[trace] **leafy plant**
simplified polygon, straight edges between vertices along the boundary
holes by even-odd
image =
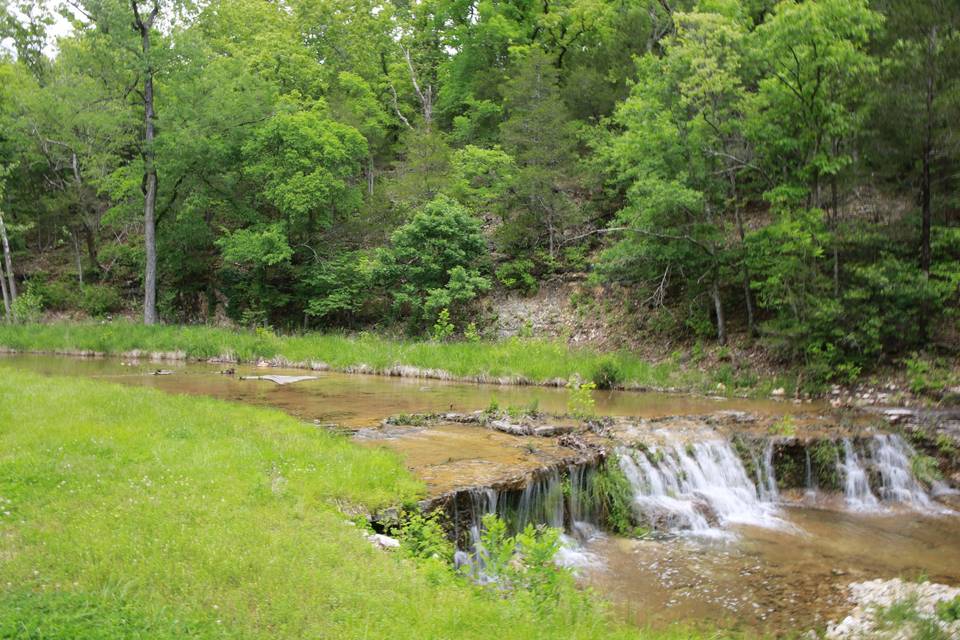
[[[447,564],[452,563],[455,549],[453,544],[447,537],[442,525],[443,513],[440,509],[427,514],[417,511],[406,513],[402,520],[399,532],[402,550],[410,557],[425,559],[435,559]]]
[[[910,461],[911,470],[915,478],[929,486],[934,482],[942,479],[942,474],[939,467],[939,464],[936,459],[930,456],[922,454],[915,454]]]
[[[577,418],[584,419],[595,416],[595,402],[592,393],[597,387],[593,382],[583,383],[576,377],[571,377],[567,384],[568,394],[567,409],[569,414]]]
[[[432,337],[434,341],[440,342],[444,341],[454,334],[455,328],[450,319],[450,313],[447,308],[443,308],[439,313],[437,319],[432,328]]]
[[[42,315],[43,307],[43,302],[41,297],[29,289],[19,294],[12,304],[12,314],[15,321],[24,324],[35,323],[39,321]]]
[[[785,415],[776,422],[771,425],[768,429],[768,433],[772,435],[785,436],[791,437],[796,435],[796,424],[791,415]]]
[[[496,277],[506,288],[518,290],[526,295],[531,295],[537,292],[538,286],[536,278],[533,274],[534,265],[531,260],[524,258],[520,258],[503,263],[496,270]]]
[[[597,389],[608,390],[617,387],[622,381],[623,375],[616,361],[611,356],[604,356],[597,364],[591,376],[592,381]]]

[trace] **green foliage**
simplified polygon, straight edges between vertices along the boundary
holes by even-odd
[[[937,615],[939,619],[945,622],[950,623],[960,620],[960,597],[956,597],[951,600],[939,602],[936,607]]]
[[[80,290],[80,298],[77,306],[92,317],[99,317],[118,310],[122,307],[123,302],[120,293],[112,286],[108,284],[85,284]]]
[[[596,389],[607,390],[614,389],[623,382],[623,375],[616,360],[609,356],[602,359],[596,366],[591,375],[591,379]]]
[[[929,486],[934,482],[942,479],[943,477],[936,459],[930,456],[919,454],[915,454],[910,461],[910,466],[913,476],[923,483]]]
[[[526,295],[532,295],[538,290],[539,286],[535,276],[533,274],[534,264],[531,260],[524,258],[507,261],[496,268],[496,276],[503,286],[509,289],[514,289],[519,291]]]
[[[443,515],[441,511],[435,511],[429,514],[424,514],[418,511],[413,511],[405,514],[402,520],[399,533],[401,548],[407,555],[414,558],[438,560],[445,564],[452,564],[455,549],[453,544],[447,537],[442,524]]]
[[[375,259],[365,252],[349,252],[340,254],[305,269],[302,285],[303,294],[307,301],[304,313],[326,324],[338,322],[345,324],[364,317],[366,308],[374,298],[373,284],[375,271],[377,267]]]
[[[415,214],[411,221],[397,230],[391,238],[392,247],[383,253],[377,278],[391,291],[395,311],[416,321],[424,317],[436,318],[443,309],[447,309],[452,317],[459,318],[476,297],[489,289],[491,282],[480,273],[486,251],[486,246],[477,220],[471,216],[457,203],[444,196],[438,196]]]
[[[916,640],[947,640],[951,636],[941,628],[936,619],[922,613],[918,606],[917,600],[914,596],[895,602],[887,607],[878,607],[876,613],[881,629],[894,632],[901,631],[908,633],[910,637]],[[939,608],[936,615],[939,617]]]
[[[447,308],[443,308],[437,315],[437,319],[434,324],[432,330],[432,338],[439,343],[449,338],[454,333],[455,329],[454,325],[450,321],[450,315]]]
[[[912,356],[903,359],[903,363],[906,367],[907,381],[909,387],[912,392],[919,395],[923,394],[941,392],[952,383],[953,377],[950,370],[943,362],[924,357],[915,352]]]
[[[637,525],[636,518],[633,512],[633,490],[628,480],[619,466],[618,454],[614,452],[609,455],[593,476],[588,498],[591,504],[596,506],[604,522],[615,532],[625,536],[643,537],[647,532]]]
[[[513,598],[529,598],[535,610],[543,612],[550,611],[566,601],[567,606],[590,606],[577,591],[571,572],[556,565],[555,557],[561,547],[560,530],[554,528],[529,524],[520,532],[513,536],[509,535],[506,523],[494,514],[483,515],[480,541],[475,551],[488,581],[489,588],[502,595],[508,594]]]
[[[587,419],[594,416],[596,408],[593,392],[596,388],[595,382],[582,383],[578,377],[571,377],[567,384],[568,393],[567,408],[568,413],[576,418]]]
[[[796,436],[796,424],[791,415],[786,415],[774,422],[768,429],[768,433],[772,435],[791,437]]]
[[[464,329],[464,339],[469,342],[476,343],[480,341],[482,337],[478,330],[475,322],[469,322]]]
[[[11,306],[11,310],[14,321],[23,324],[34,323],[39,321],[42,315],[43,309],[43,300],[41,296],[28,288],[28,290],[19,294]]]

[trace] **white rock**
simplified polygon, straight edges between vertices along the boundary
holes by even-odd
[[[400,547],[400,541],[394,538],[381,534],[374,533],[367,535],[367,538],[374,546],[380,549],[387,550],[396,549]]]
[[[781,388],[774,389],[771,393],[772,396],[780,397],[785,395],[786,391],[783,387],[779,387]]]

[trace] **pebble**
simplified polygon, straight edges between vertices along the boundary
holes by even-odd
[[[907,640],[913,636],[910,628],[896,628],[886,629],[878,619],[878,610],[903,601],[915,600],[918,613],[923,617],[934,621],[949,638],[960,638],[960,620],[948,623],[938,618],[936,608],[938,603],[952,600],[960,596],[960,589],[940,584],[906,582],[900,579],[878,580],[850,584],[850,600],[855,606],[851,613],[839,623],[828,625],[825,637],[829,640]]]

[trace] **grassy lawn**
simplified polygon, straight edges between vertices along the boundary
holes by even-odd
[[[85,350],[116,354],[137,350],[149,352],[181,352],[191,358],[204,359],[219,356],[228,356],[246,361],[279,357],[295,363],[323,362],[338,370],[364,365],[379,372],[401,365],[445,371],[456,377],[520,377],[537,383],[576,376],[590,381],[602,363],[612,366],[623,385],[716,392],[717,382],[723,382],[727,393],[735,392],[738,384],[731,372],[704,372],[695,367],[684,369],[670,362],[652,363],[628,352],[602,353],[586,348],[572,348],[561,342],[529,339],[513,339],[491,342],[460,342],[444,343],[391,340],[370,335],[356,338],[333,334],[310,333],[298,336],[277,336],[268,332],[239,331],[201,326],[147,326],[126,322],[114,322],[105,324],[0,325],[0,346],[25,351]],[[769,377],[750,381],[739,390],[763,395],[780,385],[792,390],[792,380]]]
[[[422,489],[390,452],[357,447],[345,439],[300,422],[277,411],[75,379],[40,377],[0,364],[0,637],[5,638],[596,638],[638,637],[639,632],[614,625],[599,607],[581,601],[542,612],[518,600],[497,598],[446,571],[372,547],[336,508],[341,501],[373,507],[413,501]],[[694,637],[677,629],[670,637]]]

